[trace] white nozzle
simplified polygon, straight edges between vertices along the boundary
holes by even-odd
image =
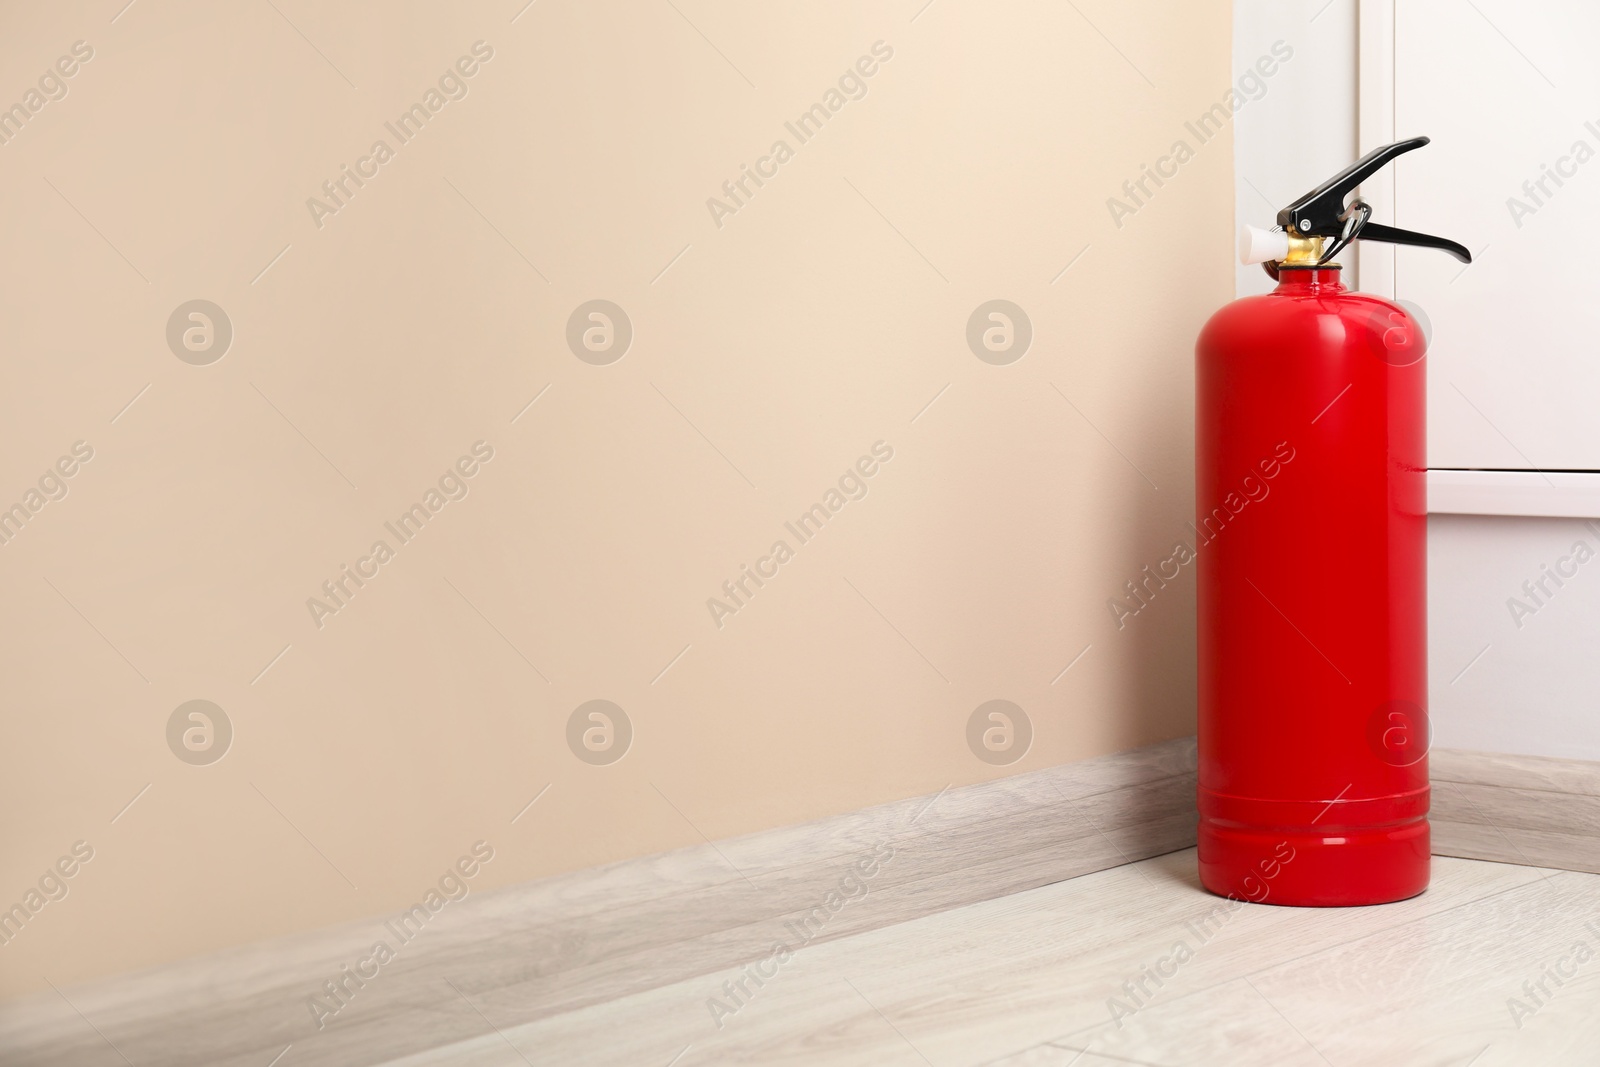
[[[1280,261],[1286,258],[1289,252],[1289,235],[1283,231],[1270,231],[1246,224],[1240,228],[1238,247],[1240,260],[1244,264],[1259,264],[1270,260]]]

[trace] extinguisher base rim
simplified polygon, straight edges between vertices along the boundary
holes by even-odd
[[[1199,868],[1201,884],[1209,893],[1246,902],[1299,907],[1351,907],[1392,903],[1419,895],[1428,888],[1431,864],[1429,824],[1424,817],[1401,824],[1326,832],[1312,828],[1251,828],[1221,825],[1202,819],[1198,839]]]

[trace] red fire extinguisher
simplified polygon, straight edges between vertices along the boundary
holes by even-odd
[[[1239,899],[1298,906],[1368,905],[1412,897],[1427,888],[1430,866],[1426,641],[1425,337],[1417,319],[1395,303],[1345,288],[1334,256],[1357,238],[1439,249],[1470,263],[1470,251],[1452,241],[1372,223],[1368,204],[1345,200],[1363,180],[1399,155],[1429,143],[1422,137],[1379,148],[1281,211],[1277,231],[1245,230],[1239,251],[1244,262],[1262,262],[1279,284],[1272,293],[1239,299],[1216,313],[1200,333],[1196,353],[1196,474],[1199,690],[1199,868],[1206,890]]]

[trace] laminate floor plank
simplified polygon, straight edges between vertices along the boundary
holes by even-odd
[[[1267,905],[1230,905],[1202,893],[1195,877],[1192,850],[1079,879],[1073,883],[974,906],[925,938],[915,923],[873,933],[851,943],[872,952],[859,985],[921,1047],[938,1051],[935,1062],[978,1063],[1019,1038],[1068,1044],[1081,1033],[1113,1028],[1112,1018],[1123,1010],[1138,1010],[1256,972],[1262,968],[1538,879],[1542,873],[1512,866],[1438,860],[1434,888],[1419,898],[1382,908],[1324,910],[1279,908]],[[1174,973],[1158,982],[1147,977],[1133,995],[1122,985],[1164,967]],[[918,943],[939,945],[938,961],[919,959]],[[1141,868],[1152,876],[1148,883],[1136,878]]]
[[[392,1062],[392,1067],[430,1067],[435,1064],[511,1065],[527,1059],[604,1065],[678,1061],[676,1067],[701,1064],[930,1063],[938,1067],[984,1063],[1067,1063],[1084,1048],[1113,1062],[1250,1065],[1321,1063],[1317,1052],[1273,1004],[1262,980],[1298,959],[1378,943],[1400,928],[1427,931],[1476,903],[1544,889],[1545,870],[1441,859],[1433,889],[1417,899],[1379,908],[1316,910],[1242,904],[1203,941],[1192,931],[1219,903],[1194,884],[1192,851],[1102,872],[801,949],[732,1014],[714,1018],[709,1002],[735,1003],[721,984],[739,980],[740,970],[732,969],[517,1026],[514,1001],[484,1001],[481,1008],[502,1034]],[[1122,987],[1187,938],[1194,954],[1142,1002],[1131,999]],[[1116,1026],[1110,1001],[1118,996],[1133,1009]],[[1358,1010],[1360,995],[1348,992],[1335,1010]]]
[[[1075,1040],[1066,1040],[1056,1047],[1094,1050],[1120,1060],[1168,1064],[1174,1067],[1225,1063],[1229,1067],[1326,1067],[1326,1062],[1243,978],[1206,989],[1175,1001],[1156,1003],[1122,1020],[1122,1027],[1110,1026]]]
[[[1477,1065],[1560,1062],[1576,1029],[1597,1037],[1593,1022],[1600,1019],[1600,876],[1562,871],[1540,881],[1273,969],[1255,980],[1261,992],[1334,1062],[1341,1064],[1460,1064],[1478,1055]],[[1600,1062],[1600,1044],[1590,1044],[1584,1060],[1566,1062]]]

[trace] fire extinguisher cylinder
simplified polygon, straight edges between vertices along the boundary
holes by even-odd
[[[1468,250],[1452,241],[1372,223],[1366,203],[1347,200],[1362,180],[1400,154],[1429,143],[1420,137],[1378,149],[1278,213],[1278,229],[1241,235],[1241,261],[1260,262],[1279,283],[1272,293],[1237,300],[1216,313],[1201,331],[1196,350],[1196,503],[1199,683],[1199,863],[1202,885],[1215,894],[1272,904],[1318,906],[1378,905],[1416,895],[1428,886],[1430,863],[1426,641],[1426,337],[1417,319],[1396,303],[1346,288],[1334,256],[1357,238],[1437,248],[1470,262]]]

